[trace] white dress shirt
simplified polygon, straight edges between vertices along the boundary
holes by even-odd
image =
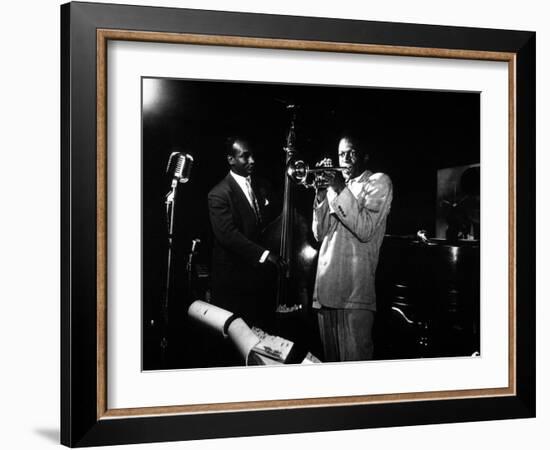
[[[249,182],[246,177],[239,175],[232,171],[230,173],[237,183],[243,192],[253,210],[255,210],[254,201],[251,197],[249,191],[247,183]],[[269,254],[269,250],[265,250],[261,256],[259,262],[264,263],[267,258]]]

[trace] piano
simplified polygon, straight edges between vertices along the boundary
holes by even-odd
[[[387,235],[382,245],[377,273],[377,306],[378,310],[374,333],[375,339],[375,359],[402,359],[477,355],[480,350],[480,245],[479,241],[464,241],[451,242],[441,239],[427,239],[416,236],[401,236]]]

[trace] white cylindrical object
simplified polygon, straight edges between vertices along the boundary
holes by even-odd
[[[248,366],[248,360],[251,350],[260,342],[260,338],[255,334],[241,318],[234,319],[229,326],[227,332],[232,341],[236,346],[239,352],[244,359],[245,362]]]
[[[223,335],[224,326],[227,321],[233,314],[231,312],[216,306],[200,300],[195,300],[190,306],[188,310],[188,315],[192,318],[208,326]]]
[[[200,300],[197,300],[190,305],[188,311],[188,315],[192,318],[202,323],[223,335],[227,321],[234,317],[234,313]],[[232,319],[227,328],[227,334],[240,353],[248,366],[250,352],[261,340],[248,326],[243,319],[237,317]]]

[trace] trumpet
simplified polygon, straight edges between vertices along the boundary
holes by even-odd
[[[297,160],[291,159],[287,166],[287,176],[296,183],[308,188],[314,188],[320,184],[326,183],[326,179],[322,174],[329,172],[342,172],[348,168],[342,167],[319,167],[311,168],[302,160]]]

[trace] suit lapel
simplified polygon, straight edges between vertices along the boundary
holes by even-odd
[[[265,219],[265,214],[266,198],[264,190],[260,187],[255,178],[252,178],[252,187],[258,203],[258,205],[262,219],[262,223]]]
[[[230,187],[232,194],[233,198],[241,213],[250,215],[252,220],[256,221],[256,216],[254,211],[243,191],[237,182],[230,173],[226,178]]]

